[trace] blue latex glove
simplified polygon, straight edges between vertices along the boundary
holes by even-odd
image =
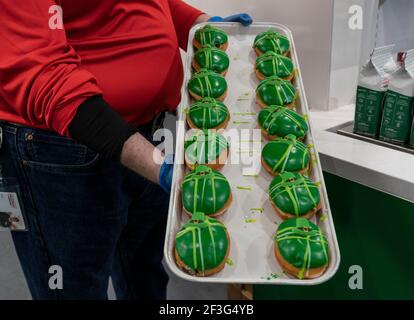
[[[174,160],[174,156],[171,154],[165,156],[164,161],[161,166],[159,176],[159,183],[162,188],[165,192],[170,193],[172,182],[173,170]]]
[[[243,26],[247,26],[251,24],[253,21],[252,17],[246,13],[239,13],[241,14],[237,14],[226,17],[215,16],[211,17],[208,21],[213,22],[238,22],[242,24]]]

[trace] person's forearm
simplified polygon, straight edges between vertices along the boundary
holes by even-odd
[[[70,133],[72,138],[101,154],[105,158],[120,162],[130,169],[156,183],[159,183],[159,172],[163,157],[162,153],[149,142],[132,126],[123,120],[105,101],[101,96],[94,96],[84,101],[78,108],[77,112],[70,125]]]
[[[163,161],[164,155],[160,150],[156,148],[140,134],[136,133],[129,137],[125,142],[122,149],[120,160],[121,163],[128,168],[138,173],[153,182],[158,183],[159,179],[160,168]]]
[[[208,20],[209,18],[210,20],[210,16],[206,14],[200,14],[202,15],[198,16],[194,23],[195,24],[201,23],[203,22],[207,22]]]

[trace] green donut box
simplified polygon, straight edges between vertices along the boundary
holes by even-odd
[[[254,163],[259,169],[258,175],[254,176],[248,169],[240,164],[225,164],[219,171],[229,180],[233,199],[227,212],[217,218],[226,226],[230,237],[230,248],[229,259],[222,271],[207,277],[201,277],[188,274],[177,265],[174,254],[175,236],[180,228],[189,220],[188,214],[184,212],[181,199],[181,186],[184,178],[189,172],[184,163],[184,139],[190,132],[186,119],[189,107],[194,101],[188,93],[187,84],[194,72],[191,65],[194,54],[193,40],[195,32],[207,23],[196,25],[190,30],[184,64],[184,79],[182,89],[182,98],[177,113],[179,124],[177,128],[174,171],[164,251],[166,264],[173,274],[188,281],[213,283],[229,283],[286,285],[316,285],[327,281],[336,274],[340,261],[340,253],[319,158],[313,138],[311,126],[308,121],[309,130],[304,143],[311,146],[310,150],[312,157],[310,179],[317,183],[320,193],[322,209],[310,220],[319,226],[326,235],[329,245],[329,265],[324,274],[318,278],[301,280],[284,273],[274,255],[274,238],[278,225],[282,222],[271,205],[267,191],[273,177],[261,167],[260,154],[267,141],[259,132],[257,136],[252,136],[250,142],[238,142],[230,139],[230,153],[242,154],[248,144],[253,142]],[[309,114],[296,51],[291,31],[283,25],[272,23],[254,23],[249,27],[243,27],[236,23],[208,23],[228,33],[228,47],[226,51],[230,61],[229,69],[225,77],[228,89],[227,96],[223,101],[230,113],[230,119],[224,132],[228,133],[235,129],[239,134],[241,129],[258,129],[257,118],[260,108],[255,101],[255,90],[259,82],[254,73],[256,54],[253,49],[253,41],[258,34],[271,28],[287,36],[290,41],[290,57],[297,72],[293,84],[298,92],[296,111],[304,116]]]

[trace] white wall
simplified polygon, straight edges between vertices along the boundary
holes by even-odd
[[[220,0],[184,0],[188,3],[197,7],[211,15],[219,15],[223,16],[241,12],[246,12],[252,15],[255,21],[268,22],[277,22],[285,25],[292,30],[299,57],[299,62],[301,66],[304,84],[310,108],[328,109],[329,93],[330,70],[332,20],[333,0]]]
[[[334,7],[333,32],[332,39],[332,62],[330,96],[330,109],[353,103],[355,99],[356,87],[360,68],[367,60],[374,47],[378,47],[391,44],[395,44],[395,51],[405,51],[414,48],[414,1],[410,0],[336,0]],[[348,8],[355,4],[360,5],[363,9],[363,30],[351,30],[348,26],[349,17]]]
[[[395,43],[395,51],[406,51],[414,48],[414,0],[387,0],[382,3],[379,13],[379,25],[377,39],[377,43],[380,45],[385,45]]]
[[[330,102],[329,109],[333,109],[354,102],[360,63],[361,59],[366,60],[372,50],[371,46],[372,40],[375,35],[375,29],[377,17],[378,0],[335,0],[334,7],[333,20],[331,70],[330,93]],[[361,7],[363,13],[362,18],[362,30],[358,29],[351,29],[348,24],[353,13],[349,13],[349,8],[354,5],[357,5]]]

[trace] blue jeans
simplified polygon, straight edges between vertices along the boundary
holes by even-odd
[[[13,241],[33,299],[106,299],[109,277],[111,276],[118,299],[165,299],[168,278],[161,264],[168,206],[168,196],[161,188],[117,163],[104,159],[85,146],[51,132],[3,123],[3,145],[0,151],[0,160],[3,165],[3,176],[18,178],[29,228],[29,232],[12,232]],[[53,265],[61,266],[63,274],[63,289],[49,289],[49,268]],[[151,142],[151,125],[138,128]]]

